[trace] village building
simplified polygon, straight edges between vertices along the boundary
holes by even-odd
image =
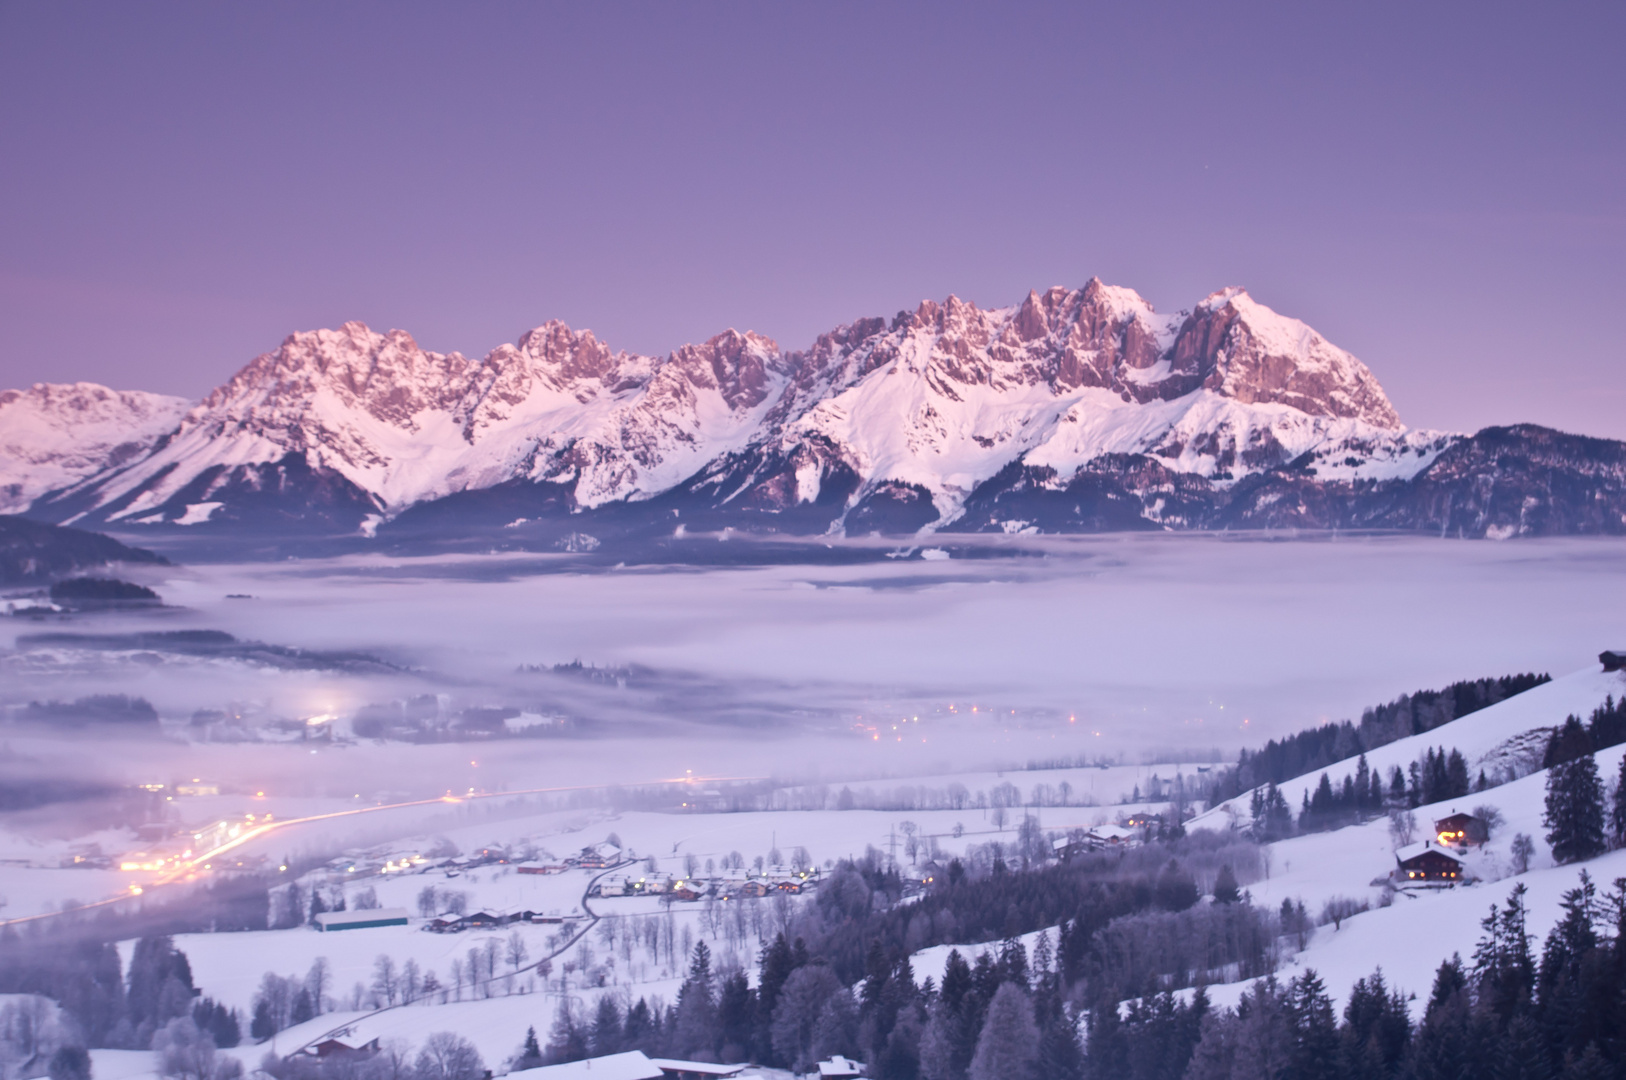
[[[467,914],[445,913],[430,920],[423,925],[423,929],[438,933],[456,933],[473,929],[493,929],[519,922],[543,922],[551,920],[529,910],[520,910],[508,912],[494,912],[487,909]],[[557,915],[551,921],[561,921]]]
[[[1459,854],[1433,841],[1427,840],[1402,848],[1395,853],[1398,866],[1395,877],[1401,885],[1448,886],[1460,883],[1465,877],[1464,861]]]
[[[830,1060],[818,1062],[818,1072],[814,1075],[819,1080],[855,1080],[863,1075],[864,1066],[858,1062],[840,1055],[834,1055]]]
[[[511,1080],[663,1080],[668,1074],[639,1050],[555,1065],[517,1071],[507,1074]]]
[[[515,867],[516,873],[532,875],[545,875],[561,873],[568,868],[562,864],[550,863],[538,861],[528,861],[517,864]]]
[[[1603,671],[1608,672],[1622,671],[1626,666],[1626,651],[1606,651],[1600,653],[1599,658]]]
[[[1086,834],[1086,841],[1092,843],[1098,847],[1109,848],[1128,846],[1139,840],[1139,833],[1133,828],[1120,825],[1104,824],[1091,828]],[[1131,824],[1135,821],[1132,817]]]
[[[1470,814],[1454,813],[1433,823],[1438,842],[1443,845],[1461,847],[1479,846],[1488,841],[1488,831],[1483,820]]]
[[[321,913],[316,915],[314,921],[318,931],[323,932],[392,926],[405,926],[409,924],[409,912],[400,908],[373,908]]]
[[[323,1040],[307,1048],[304,1053],[326,1061],[364,1060],[375,1055],[379,1049],[379,1038],[365,1039],[347,1030]]]
[[[606,841],[583,848],[578,856],[573,860],[576,866],[583,869],[607,869],[620,864],[623,859],[621,848]]]

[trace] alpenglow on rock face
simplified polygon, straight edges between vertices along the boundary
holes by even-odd
[[[137,391],[116,391],[94,383],[36,384],[27,389],[0,391],[0,514],[19,513],[45,493],[137,459],[149,452],[159,439],[174,428],[191,404],[184,399]]]
[[[398,533],[410,528],[530,527],[549,519],[577,528],[589,517],[670,529],[670,520],[804,533],[980,529],[1012,531],[1287,524],[1417,528],[1395,486],[1411,484],[1462,437],[1407,430],[1368,368],[1299,321],[1279,315],[1236,288],[1214,293],[1186,313],[1160,315],[1135,292],[1092,281],[1080,289],[1051,288],[1012,307],[986,310],[952,296],[887,319],[859,319],[794,352],[758,335],[731,331],[659,358],[613,351],[588,333],[552,321],[477,360],[423,350],[405,331],[376,332],[358,323],[293,335],[245,368],[141,448],[55,482],[29,513],[51,520],[125,527],[168,525]],[[1458,530],[1482,535],[1491,524],[1457,524]]]

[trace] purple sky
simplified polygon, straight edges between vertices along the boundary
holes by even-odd
[[[1518,419],[1626,438],[1626,344],[1618,327],[1626,281],[1626,4],[1574,4],[986,5],[121,4],[0,3],[0,386],[79,379],[198,396],[291,331],[353,320],[410,330],[426,347],[479,354],[552,316],[594,330],[612,346],[657,353],[735,325],[797,347],[838,323],[954,293],[990,307],[1097,274],[1173,311],[1234,283],[1367,360],[1411,425],[1465,429]]]

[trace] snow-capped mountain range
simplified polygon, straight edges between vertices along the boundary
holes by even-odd
[[[278,525],[355,532],[573,520],[684,520],[808,533],[974,529],[1019,530],[1272,524],[1420,525],[1348,508],[1320,514],[1311,502],[1397,494],[1477,437],[1407,430],[1368,367],[1301,322],[1275,313],[1238,288],[1218,291],[1180,314],[1162,315],[1134,291],[1091,281],[1081,289],[1053,288],[991,311],[953,297],[884,319],[861,319],[820,336],[806,351],[785,351],[768,338],[732,330],[659,358],[613,351],[590,333],[551,321],[477,360],[422,350],[406,331],[376,332],[359,323],[292,335],[197,404],[80,384],[0,394],[0,489],[8,509],[53,521],[115,527]],[[1524,503],[1519,521],[1470,523],[1469,533],[1535,531]]]

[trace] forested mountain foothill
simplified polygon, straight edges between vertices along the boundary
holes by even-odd
[[[859,1057],[878,1080],[1377,1080],[1507,1076],[1575,1080],[1616,1076],[1626,1056],[1626,879],[1602,891],[1584,873],[1564,897],[1560,922],[1541,946],[1526,930],[1525,888],[1518,884],[1488,912],[1475,953],[1443,962],[1422,1006],[1376,971],[1354,984],[1340,1017],[1313,969],[1281,982],[1273,973],[1315,921],[1300,907],[1268,912],[1251,904],[1224,859],[1248,859],[1245,842],[1195,838],[1026,870],[994,851],[983,866],[957,866],[917,906],[895,907],[900,881],[872,857],[844,865],[758,957],[756,974],[715,968],[704,941],[695,946],[676,1001],[601,997],[591,1010],[568,1001],[549,1017],[538,996],[538,1023],[515,1035],[514,1069],[640,1048],[653,1056],[764,1063],[800,1069],[835,1052]],[[73,945],[9,934],[4,942],[4,992],[43,993],[59,1001],[68,1020],[43,1035],[54,1080],[85,1080],[84,1045],[154,1046],[167,1073],[207,1080],[234,1080],[236,1063],[213,1053],[248,1036],[243,1018],[198,994],[185,955],[165,936],[142,938],[126,974],[111,943]],[[480,1080],[487,1068],[468,1043],[447,1032],[432,1037],[415,1060],[265,1060],[266,1071],[285,1080]],[[940,980],[915,978],[907,949],[943,940],[990,937],[1000,942],[972,957],[953,951]],[[1234,1010],[1211,1006],[1203,984],[1262,975]],[[296,1021],[333,1007],[319,970],[289,1017]],[[1055,926],[1024,947],[1018,936],[1045,925]],[[1208,878],[1214,891],[1204,898],[1197,881]]]
[[[168,560],[148,550],[128,546],[106,535],[74,528],[50,524],[10,515],[0,515],[0,586],[38,585],[120,563],[133,564],[168,565]]]

